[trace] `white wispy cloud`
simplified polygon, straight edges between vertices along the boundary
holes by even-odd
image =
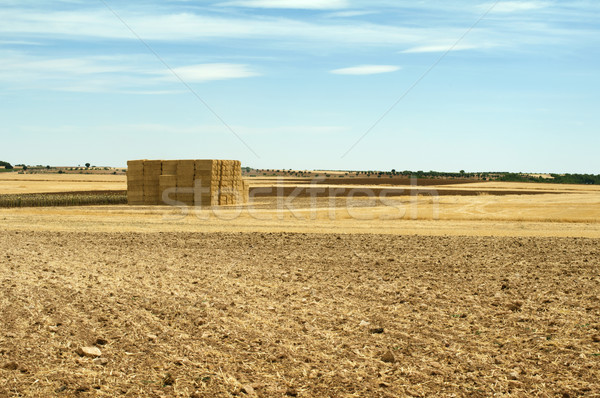
[[[401,53],[418,53],[441,52],[445,52],[449,50],[454,51],[470,50],[473,49],[481,48],[482,46],[473,45],[469,44],[459,44],[453,47],[452,48],[452,44],[445,44],[441,45],[437,44],[435,45],[427,45],[412,47],[408,49],[401,51]]]
[[[351,75],[368,75],[375,74],[388,73],[397,71],[401,69],[399,66],[389,65],[360,65],[358,66],[350,67],[333,70],[329,72],[334,74]]]
[[[150,8],[142,10],[121,5],[114,10],[144,40],[177,41],[201,41],[236,38],[246,41],[259,40],[268,45],[287,41],[299,49],[305,46],[336,46],[340,44],[371,45],[400,45],[406,48],[435,44],[441,38],[460,37],[474,20],[482,9],[488,9],[492,3],[488,2],[469,10],[456,6],[445,9],[446,3],[433,2],[436,8],[427,2],[410,7],[394,2],[385,2],[385,10],[407,9],[405,18],[416,12],[436,13],[435,23],[403,24],[401,16],[399,23],[364,21],[360,16],[377,12],[383,21],[385,16],[381,9],[364,2],[352,2],[353,8],[348,10],[348,0],[236,0],[225,3],[261,7],[321,9],[332,11],[318,20],[293,16],[278,16],[226,14],[222,9],[217,13],[200,13],[192,8],[179,7]],[[5,34],[4,39],[16,37],[20,40],[45,40],[52,38],[82,41],[88,39],[113,39],[136,40],[135,36],[106,8],[73,8],[68,11],[45,10],[41,7],[19,8],[16,1],[14,7],[0,8],[0,35]],[[535,18],[536,13],[523,12],[543,9],[545,16],[552,14],[555,18],[570,18],[579,20],[586,15],[591,19],[589,10],[597,9],[599,5],[571,6],[539,0],[522,1],[502,1],[495,6],[495,13],[515,13],[511,18],[526,16],[527,20],[522,27],[508,24],[506,20],[499,21],[487,20],[468,36],[478,33],[480,38],[490,41],[490,36],[503,36],[503,43],[512,42],[515,47],[520,46],[522,36],[537,36],[550,42],[552,35],[563,34],[546,19]],[[468,18],[463,26],[456,23],[457,16],[466,14]],[[544,24],[540,32],[529,29],[536,22]],[[583,28],[573,27],[569,30],[587,35]],[[519,35],[519,40],[512,40]]]
[[[21,46],[37,46],[42,45],[42,43],[34,41],[18,40],[0,40],[0,45]]]
[[[387,45],[413,43],[419,40],[447,35],[459,35],[460,31],[454,28],[434,29],[385,25],[363,22],[344,23],[338,22],[325,23],[279,17],[249,17],[245,18],[201,15],[190,13],[164,14],[146,14],[122,12],[120,15],[139,36],[146,40],[177,41],[199,41],[236,38],[246,40],[264,40],[270,43],[285,41],[323,45],[333,45],[344,43]],[[80,41],[92,38],[137,40],[108,10],[89,10],[65,12],[36,12],[28,10],[12,9],[0,10],[0,34],[22,35],[45,38],[50,36]]]
[[[13,51],[0,52],[0,83],[4,87],[15,89],[44,89],[56,91],[85,92],[115,92],[141,94],[173,94],[183,89],[177,79],[170,70],[164,68],[154,59],[148,55],[72,57],[66,58],[49,58],[34,56]],[[219,80],[237,79],[260,75],[248,65],[228,63],[211,63],[180,66],[173,69],[186,83],[198,83]]]
[[[223,130],[224,126],[216,124],[189,124],[133,123],[121,123],[123,124],[82,125],[65,124],[53,127],[44,125],[36,125],[20,124],[19,132],[51,134],[49,133],[71,133],[76,134],[82,131],[93,133],[115,135],[126,134],[153,134],[179,136],[185,136],[203,134],[209,135]],[[306,135],[330,135],[341,134],[348,131],[348,127],[331,125],[291,125],[269,126],[245,125],[233,124],[231,128],[243,135],[266,136],[270,135],[279,136],[283,134],[299,136]]]
[[[216,80],[221,80],[243,78],[259,76],[260,74],[251,69],[248,65],[241,64],[221,63],[211,63],[209,64],[204,64],[192,65],[174,68],[173,71],[182,79],[187,82],[202,82]],[[167,77],[169,79],[175,78],[173,77],[169,70]]]
[[[264,8],[287,9],[305,9],[320,10],[341,9],[349,7],[349,4],[347,0],[237,0],[233,1],[229,1],[217,4],[223,6],[232,6],[252,8]]]
[[[380,11],[366,10],[350,10],[348,11],[343,11],[333,12],[326,14],[327,17],[338,18],[345,18],[358,17],[368,15],[378,14],[379,12]]]
[[[288,16],[247,15],[242,18],[236,13],[229,15],[225,13],[200,13],[187,9],[167,8],[163,11],[116,10],[120,16],[139,36],[148,41],[195,42],[236,39],[260,44],[262,48],[280,48],[281,43],[286,43],[291,50],[302,51],[312,48],[329,48],[336,51],[340,45],[369,46],[396,46],[407,49],[411,52],[423,52],[442,51],[436,47],[442,38],[457,38],[462,36],[471,21],[467,21],[464,27],[459,25],[451,18],[455,11],[448,13],[448,17],[435,24],[409,24],[366,21],[359,16],[374,12],[368,8],[342,9],[336,12],[326,13],[318,20]],[[92,39],[138,40],[108,9],[74,9],[70,11],[59,11],[17,8],[0,8],[0,35],[27,41],[42,41],[51,39],[82,41]],[[538,22],[529,13],[515,13],[515,17],[526,14],[528,21],[486,21],[469,33],[469,44],[478,47],[502,44],[506,47],[522,47],[533,41],[551,43],[557,37],[564,37],[564,32],[546,21]],[[499,12],[526,10],[543,7],[547,3],[539,1],[512,2],[504,1],[497,5]],[[590,35],[582,29],[569,29],[571,37],[577,35]],[[325,2],[306,3],[308,7],[325,7]],[[556,7],[547,7],[543,12],[556,11]],[[328,7],[333,8],[336,3],[329,3]],[[377,19],[385,17],[381,12]],[[478,12],[473,12],[474,19]]]
[[[521,12],[535,10],[545,8],[550,6],[549,2],[539,1],[501,1],[494,7],[493,12],[502,13],[508,13]],[[489,7],[490,5],[485,6]]]

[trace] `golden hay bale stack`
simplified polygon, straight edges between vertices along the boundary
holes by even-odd
[[[128,166],[127,171],[127,187],[128,193],[134,193],[143,194],[144,177],[143,176],[143,167],[144,161],[142,160],[127,161]],[[128,198],[128,202],[139,202],[134,199],[129,200]]]
[[[177,160],[177,188],[193,188],[194,184],[194,180],[195,160]],[[177,200],[189,206],[193,205],[193,192],[188,192],[178,191],[176,196]]]
[[[159,204],[160,196],[159,184],[159,180],[162,170],[162,165],[160,160],[158,161],[144,161],[144,200],[145,204],[150,205],[155,205]]]
[[[204,188],[195,192],[191,191],[181,192],[170,195],[169,199],[175,199],[188,205],[200,204],[204,205],[235,204],[246,202],[249,196],[249,188],[247,183],[243,180],[240,161],[230,160],[198,159],[196,160],[136,160],[128,161],[127,185],[129,202],[134,203],[156,204],[163,203],[162,196],[165,191],[172,188],[184,188],[193,189],[197,183],[197,188]]]

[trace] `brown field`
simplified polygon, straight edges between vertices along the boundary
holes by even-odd
[[[7,173],[0,173],[0,194],[15,194],[38,193],[60,192],[89,191],[95,190],[100,191],[126,190],[126,176],[122,175],[79,174],[29,174]]]
[[[454,191],[440,197],[400,195],[385,200],[299,197],[290,202],[279,202],[274,196],[257,197],[250,205],[205,209],[182,216],[182,210],[163,206],[97,206],[0,209],[0,397],[104,396],[197,397],[277,397],[530,396],[551,397],[600,396],[600,369],[600,187],[501,183],[470,183],[426,188]],[[13,176],[0,176],[0,193],[122,190],[125,182],[122,176]],[[99,348],[98,359],[77,353],[81,347]],[[272,182],[258,179],[250,183],[257,187],[270,187]]]

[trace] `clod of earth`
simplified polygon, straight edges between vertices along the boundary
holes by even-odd
[[[17,370],[19,367],[17,363],[15,362],[9,362],[2,366],[4,367],[1,368],[8,370]]]
[[[159,337],[153,334],[148,334],[145,336],[149,339],[148,340],[152,341],[156,341],[158,338]]]
[[[108,364],[108,359],[104,358],[95,358],[93,361],[95,364],[104,366]]]
[[[79,347],[76,352],[78,355],[92,358],[96,358],[101,356],[102,355],[101,350],[96,347]]]
[[[256,396],[256,393],[254,389],[251,385],[246,385],[241,388],[241,392],[250,396]]]
[[[508,309],[514,312],[519,311],[524,303],[517,301],[515,302],[511,303],[508,305]]]
[[[170,386],[174,384],[175,383],[175,379],[173,377],[170,373],[167,373],[162,380],[162,384],[165,386]]]
[[[394,356],[392,352],[389,350],[382,355],[381,360],[386,363],[393,363],[396,361]]]

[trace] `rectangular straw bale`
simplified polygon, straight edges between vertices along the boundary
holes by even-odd
[[[195,160],[179,160],[177,164],[177,188],[193,188],[194,184],[194,176]],[[183,202],[187,205],[193,205],[193,193],[189,192],[185,192],[178,191],[177,196],[177,200]],[[192,195],[192,200],[189,199],[189,195]]]
[[[143,185],[144,176],[143,172],[144,160],[135,160],[133,161],[128,161],[127,175],[128,189],[130,184],[139,184]]]
[[[215,161],[211,159],[197,159],[199,160],[195,160],[195,168],[196,172],[200,171],[204,171],[211,172],[213,169],[213,165]]]
[[[161,175],[159,178],[159,202],[163,204],[173,204],[167,202],[167,200],[172,201],[176,201],[177,199],[175,189],[177,185],[177,175]]]
[[[162,162],[159,160],[149,160],[144,162],[144,180],[147,181],[154,181],[155,179],[158,184],[158,176],[160,176],[162,172]]]
[[[162,170],[162,160],[145,160],[144,163],[144,200],[145,204],[150,205],[155,205],[159,203],[159,178],[161,174]]]
[[[194,191],[194,195],[198,197],[203,196],[211,195],[212,191],[211,185],[204,182],[200,180],[196,180],[195,183]]]
[[[177,175],[177,171],[178,161],[176,160],[163,160],[162,163],[162,175]]]
[[[141,182],[128,182],[127,187],[128,192],[138,192],[143,194],[144,188],[144,186],[143,181]]]
[[[143,183],[144,179],[143,174],[134,174],[128,173],[127,176],[127,180],[128,182],[132,182]]]
[[[127,181],[127,182],[128,187],[133,187],[138,186],[143,187],[144,183],[144,179],[142,178],[136,179],[128,176]]]
[[[195,175],[195,179],[200,179],[208,181],[211,181],[213,176],[212,171],[206,170],[196,170]]]
[[[127,172],[135,174],[136,173],[143,174],[143,170],[144,160],[131,160],[127,162]]]
[[[144,195],[144,204],[147,205],[159,205],[158,194],[155,195]]]
[[[133,199],[138,200],[143,202],[144,196],[144,195],[139,193],[133,192],[128,192],[128,200],[129,200]]]
[[[159,187],[152,187],[144,186],[144,190],[143,192],[145,197],[151,197],[156,196],[156,199],[158,199],[159,189]]]
[[[213,199],[211,195],[204,195],[197,197],[196,198],[196,205],[207,206],[211,206],[213,203]]]
[[[190,175],[193,179],[195,168],[195,161],[193,160],[178,160],[177,167],[177,175],[180,176],[185,176],[189,177]]]
[[[177,196],[177,201],[182,203],[187,206],[195,206],[194,195],[193,193],[179,193],[178,191]]]
[[[128,204],[131,205],[143,205],[144,203],[144,198],[143,191],[138,191],[128,190],[127,193]]]
[[[161,170],[162,168],[162,160],[145,160],[143,163],[144,167],[144,171],[149,170]]]

